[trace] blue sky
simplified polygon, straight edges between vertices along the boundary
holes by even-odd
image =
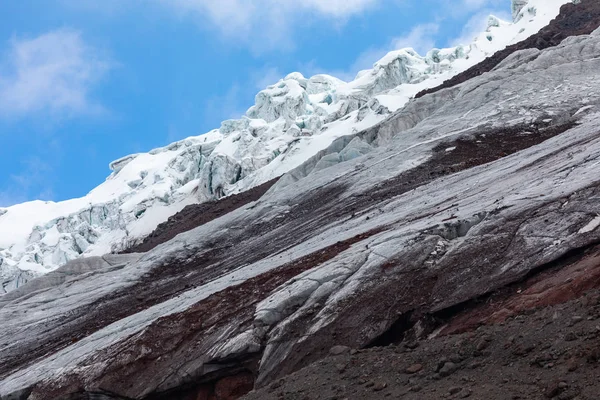
[[[0,207],[35,199],[58,201],[84,195],[109,175],[108,162],[125,155],[149,150],[188,136],[200,134],[219,127],[222,120],[240,116],[250,107],[257,92],[293,70],[309,76],[318,73],[329,73],[350,80],[359,70],[368,68],[390,49],[412,46],[421,53],[432,47],[444,47],[469,38],[484,27],[487,13],[508,18],[511,0],[0,0]]]

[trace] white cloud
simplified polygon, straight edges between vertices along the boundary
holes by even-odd
[[[251,0],[125,0],[57,0],[61,5],[74,10],[99,12],[105,14],[115,15],[124,11],[130,11],[132,7],[147,6],[151,3],[158,3],[184,11],[195,11],[206,12],[216,17],[225,15],[236,16],[237,21],[241,19],[248,20],[261,11],[273,11],[277,14],[281,11],[289,12],[310,11],[325,15],[336,17],[343,17],[360,12],[382,0]],[[268,6],[269,10],[265,10]]]
[[[311,9],[327,15],[338,17],[343,17],[360,12],[376,3],[376,0],[306,0],[302,1],[294,0],[280,0],[278,3],[290,5],[292,9],[300,7],[301,8]]]
[[[9,50],[0,64],[0,117],[20,118],[38,112],[42,112],[60,116],[69,116],[102,112],[102,107],[90,99],[90,91],[111,67],[111,63],[95,49],[87,45],[77,31],[62,29],[47,33],[32,39],[13,38],[9,42]]]
[[[438,3],[440,11],[440,15],[444,17],[449,17],[453,19],[461,19],[474,13],[480,12],[483,10],[498,10],[503,9],[510,10],[510,0],[430,0]]]
[[[63,6],[75,11],[91,13],[95,15],[114,16],[127,13],[151,10],[158,12],[161,16],[170,14],[197,22],[200,27],[216,31],[219,38],[225,38],[249,48],[257,54],[274,48],[281,49],[293,47],[293,32],[296,25],[313,23],[320,18],[334,25],[342,24],[350,17],[382,3],[387,0],[125,0],[57,0]]]
[[[440,26],[435,23],[429,23],[415,26],[406,35],[392,39],[392,49],[399,49],[411,47],[419,53],[419,54],[424,55],[436,45],[436,36],[439,32]]]
[[[242,24],[248,24],[258,16],[269,15],[273,17],[286,15],[291,16],[307,11],[335,18],[344,18],[363,11],[378,2],[378,0],[255,0],[251,2],[246,0],[157,0],[168,6],[184,12],[197,12],[207,15],[218,23],[227,22],[237,29]]]
[[[293,46],[291,35],[293,26],[307,21],[306,16],[325,18],[341,24],[349,17],[377,4],[380,0],[256,0],[252,1],[244,0],[154,0],[175,12],[179,15],[198,19],[203,26],[207,25],[217,30],[227,38],[238,40],[248,46],[255,51],[261,51],[275,47],[288,47]]]

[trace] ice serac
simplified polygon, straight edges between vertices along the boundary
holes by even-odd
[[[522,18],[521,11],[527,4],[530,0],[512,0],[511,8],[513,21],[516,22]]]
[[[374,64],[372,69],[360,72],[352,82],[344,82],[329,75],[318,75],[308,78],[299,73],[292,73],[257,94],[254,104],[242,118],[223,122],[220,128],[203,135],[188,138],[149,152],[126,156],[110,164],[111,174],[106,181],[82,198],[57,203],[36,201],[0,210],[0,276],[2,283],[0,294],[20,286],[32,277],[47,273],[68,262],[83,256],[96,256],[130,247],[147,235],[160,223],[189,204],[212,200],[247,190],[297,168],[326,149],[339,138],[375,126],[403,107],[411,97],[422,90],[436,86],[495,52],[534,34],[558,14],[560,7],[567,0],[531,0],[520,14],[533,10],[528,16],[509,23],[491,16],[487,30],[470,43],[447,49],[434,49],[422,56],[410,48],[393,51]],[[364,137],[342,153],[329,155],[323,161],[316,160],[310,171],[319,169],[358,157],[386,140],[382,137],[377,142]]]
[[[374,126],[340,137],[285,176],[259,200],[180,235],[146,253],[122,259],[95,258],[72,262],[47,276],[10,294],[0,305],[0,397],[32,400],[54,398],[199,398],[216,380],[241,373],[254,377],[261,387],[324,356],[333,344],[367,348],[404,320],[413,323],[416,334],[427,338],[426,318],[505,287],[568,256],[600,243],[599,201],[600,191],[600,29],[589,35],[570,37],[557,46],[543,50],[527,49],[515,53],[492,71],[457,85],[413,100]],[[123,168],[123,172],[143,156],[139,156]]]

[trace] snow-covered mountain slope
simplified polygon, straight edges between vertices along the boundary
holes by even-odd
[[[53,270],[69,261],[82,256],[101,255],[126,246],[147,235],[160,223],[189,204],[222,197],[254,187],[294,169],[331,144],[336,138],[366,129],[384,120],[392,113],[401,108],[419,91],[432,87],[478,63],[491,54],[536,33],[558,14],[560,7],[569,0],[513,0],[514,21],[510,23],[491,16],[486,31],[474,39],[471,44],[444,49],[433,49],[423,57],[410,48],[391,52],[374,64],[372,69],[360,72],[354,81],[344,82],[329,75],[319,75],[307,78],[295,72],[257,94],[255,103],[240,120],[224,121],[221,127],[206,134],[186,139],[147,153],[131,155],[111,163],[112,173],[105,182],[84,197],[58,203],[37,201],[13,206],[0,211],[0,294],[14,289],[33,277]],[[363,147],[344,153],[345,160],[364,154]]]
[[[144,254],[78,260],[0,298],[0,399],[104,398],[155,399],[205,398],[221,380],[246,371],[257,386],[265,385],[324,356],[334,344],[364,348],[389,335],[402,336],[409,327],[426,348],[428,335],[469,303],[487,303],[482,296],[501,289],[520,293],[521,279],[537,272],[552,273],[551,269],[600,243],[599,218],[600,172],[600,31],[570,38],[557,46],[542,50],[527,48],[514,53],[492,71],[453,87],[413,100],[375,127],[348,136],[345,147],[334,144],[325,152],[341,154],[351,142],[387,139],[362,157],[334,164],[290,185],[283,179],[259,200],[184,233]],[[530,342],[515,340],[522,352],[514,355],[536,364],[536,357],[521,348]],[[545,353],[560,336],[530,345]],[[593,0],[583,0],[595,13],[596,28],[600,23],[600,6]],[[423,366],[429,380],[440,358]],[[595,333],[579,331],[593,349]],[[595,368],[583,355],[578,368]],[[555,369],[567,374],[564,356]],[[534,371],[528,394],[538,389]],[[550,312],[538,323],[546,324],[555,320]],[[561,274],[553,279],[562,285],[568,280]],[[480,362],[494,355],[478,352]],[[594,263],[582,275],[600,268]],[[570,386],[585,386],[585,381],[571,382]],[[401,374],[403,360],[393,368]],[[468,346],[479,348],[471,336]],[[600,285],[594,278],[588,285]]]

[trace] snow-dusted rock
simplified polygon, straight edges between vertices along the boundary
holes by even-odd
[[[80,275],[108,268],[117,269],[124,266],[128,263],[134,262],[138,260],[140,255],[136,254],[116,255],[109,254],[102,257],[95,257],[81,258],[67,263],[61,267],[41,277],[32,280],[26,285],[21,285],[0,298],[0,309],[6,304],[17,299],[51,288],[62,285],[69,280]]]

